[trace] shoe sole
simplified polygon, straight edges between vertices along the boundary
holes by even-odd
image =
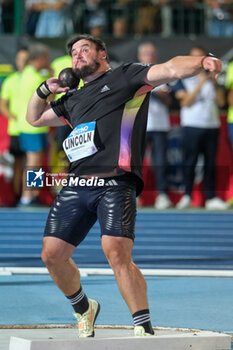
[[[100,310],[100,305],[98,302],[98,306],[96,314],[94,319],[93,326],[94,328],[94,325]],[[88,336],[90,337],[94,337],[95,336],[95,332],[94,329],[92,335]]]

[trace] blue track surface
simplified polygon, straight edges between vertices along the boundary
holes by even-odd
[[[222,269],[229,270],[233,269],[233,212],[219,213],[211,213],[195,211],[191,212],[179,212],[169,211],[165,212],[145,211],[139,211],[136,223],[136,237],[133,251],[134,261],[142,268],[209,269]],[[43,233],[48,211],[47,209],[29,210],[23,210],[15,209],[9,210],[1,209],[0,214],[0,266],[43,266],[40,257]],[[86,238],[75,252],[73,257],[80,267],[108,267],[105,257],[101,250],[99,225],[96,223]]]
[[[233,309],[232,298],[233,278],[161,277],[147,277],[148,293],[152,323],[156,326],[204,329],[233,333],[233,325],[232,321]],[[39,276],[21,275],[14,276],[0,276],[0,324],[46,324],[53,323],[58,324],[75,323],[71,307],[68,301],[58,289],[48,275]],[[97,320],[97,324],[116,325],[132,325],[132,318],[128,309],[121,296],[113,276],[91,276],[82,278],[82,286],[87,295],[99,301],[101,305],[101,311]]]
[[[218,269],[233,270],[233,216],[232,212],[220,213],[211,213],[195,211],[179,212],[169,211],[165,212],[145,211],[140,211],[137,216],[136,229],[136,237],[133,254],[135,262],[142,268]],[[152,322],[154,326],[177,327],[205,329],[227,332],[233,334],[233,325],[232,321],[233,309],[232,298],[233,278],[163,277],[146,277]],[[12,276],[0,276],[0,324],[74,323],[71,306],[51,280],[49,275],[38,276],[28,275],[14,275]],[[43,231],[48,212],[47,209],[32,210],[0,209],[0,266],[43,266],[40,257],[42,242]],[[82,285],[88,296],[95,298],[101,303],[101,311],[96,324],[113,324],[132,325],[131,315],[120,294],[113,276],[82,277]],[[98,223],[90,232],[86,239],[76,251],[73,257],[80,267],[108,267],[106,260],[101,250]]]

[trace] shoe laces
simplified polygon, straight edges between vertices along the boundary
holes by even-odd
[[[75,316],[77,319],[78,323],[78,327],[79,331],[83,332],[86,333],[84,332],[89,332],[91,329],[91,325],[92,327],[90,320],[89,322],[88,315],[86,314],[75,314]]]

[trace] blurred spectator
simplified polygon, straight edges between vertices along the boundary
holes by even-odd
[[[172,8],[171,4],[176,0],[159,0],[159,3],[161,7],[161,35],[165,37],[171,36],[173,32],[172,27]]]
[[[36,4],[40,2],[39,0],[26,0],[25,3],[25,9],[26,21],[26,25],[25,32],[30,35],[34,36],[35,34],[37,23],[39,19],[40,13],[39,9],[38,9]]]
[[[2,27],[2,6],[3,0],[0,0],[0,32],[1,34],[3,30]]]
[[[0,10],[0,14],[2,11],[2,14],[0,16],[1,17],[0,24],[2,20],[2,32],[5,33],[13,33],[14,29],[14,0],[0,0],[0,5],[1,9]],[[1,29],[0,27],[0,31],[1,33]]]
[[[58,77],[59,73],[65,68],[73,67],[72,66],[72,61],[71,56],[67,55],[65,55],[57,58],[52,61],[51,66],[53,70],[53,73],[54,77]]]
[[[137,16],[135,26],[135,30],[136,34],[145,35],[143,34],[157,33],[161,32],[160,7],[158,3],[154,4],[153,0],[142,0],[142,2],[137,11]]]
[[[127,33],[127,23],[125,19],[126,18],[120,17],[118,18],[116,18],[113,23],[113,37],[116,38],[124,38]]]
[[[55,0],[33,1],[29,0],[26,5],[28,10],[33,12],[35,16],[36,29],[34,29],[35,22],[30,30],[30,31],[34,31],[36,38],[47,37],[62,37],[67,36],[73,33],[73,29],[72,14],[71,8],[74,0]],[[36,18],[36,12],[39,12],[39,18]]]
[[[66,171],[69,164],[69,163],[63,149],[62,145],[65,138],[69,135],[71,130],[69,125],[67,125],[60,127],[56,127],[54,133],[54,140],[52,156],[52,166],[54,166],[53,172],[65,172],[65,169]],[[53,60],[51,64],[52,70],[53,68],[53,73],[54,77],[58,77],[60,72],[65,68],[72,67],[72,61],[71,56],[67,55],[64,55]],[[55,96],[55,100],[61,97],[62,95],[63,94],[58,94]]]
[[[199,6],[203,2],[200,0],[159,0],[155,1],[151,0],[142,0],[139,4],[135,30],[137,34],[144,35],[142,34],[161,33],[162,36],[169,36],[175,33],[180,35],[189,34],[203,34],[204,30],[204,11],[203,6]]]
[[[232,146],[233,148],[233,60],[229,65],[227,70],[226,77],[226,87],[228,91],[227,97],[228,107],[228,111],[227,118],[228,126],[229,138]]]
[[[229,204],[225,202],[216,196],[215,187],[215,167],[220,124],[219,117],[219,113],[217,104],[225,105],[224,95],[222,91],[217,85],[216,80],[207,72],[202,71],[198,76],[185,79],[179,80],[175,86],[176,96],[180,101],[181,109],[180,115],[181,119],[181,125],[183,129],[183,162],[185,194],[178,203],[176,207],[179,209],[184,209],[190,207],[195,174],[195,168],[200,154],[204,155],[204,174],[205,208],[211,210],[223,210],[228,208]],[[205,56],[206,52],[202,47],[195,47],[190,50],[190,55],[197,56]]]
[[[23,168],[24,158],[24,152],[20,149],[19,135],[18,114],[20,109],[19,88],[21,78],[21,74],[24,68],[28,62],[28,49],[22,48],[17,52],[16,57],[16,63],[17,71],[13,73],[5,79],[2,85],[1,89],[1,93],[0,108],[2,113],[8,120],[8,133],[10,136],[10,153],[14,156],[13,173],[13,177],[12,182],[15,199],[16,204],[21,195],[22,187]]]
[[[172,203],[167,194],[168,189],[167,158],[167,135],[170,128],[170,123],[168,106],[171,104],[171,98],[168,86],[165,84],[153,89],[151,93],[148,113],[147,134],[147,146],[151,144],[152,150],[152,164],[154,169],[155,177],[156,189],[158,193],[155,203],[155,209],[166,209],[172,206]],[[138,60],[143,63],[156,64],[158,57],[157,48],[151,43],[143,43],[138,48]]]
[[[42,44],[39,43],[29,46],[29,62],[22,72],[19,89],[20,107],[19,117],[20,139],[20,146],[23,151],[26,152],[26,170],[34,170],[41,169],[44,153],[47,148],[48,127],[43,127],[37,128],[30,125],[26,120],[26,115],[28,103],[32,95],[39,85],[45,80],[49,78],[50,61],[48,48]],[[26,181],[24,178],[22,194],[20,201],[20,206],[25,206],[37,203],[38,190],[26,190]],[[42,70],[44,70],[44,75],[42,75]]]
[[[205,4],[207,5],[209,12],[209,18],[207,30],[209,36],[214,37],[232,37],[233,35],[233,0],[205,0]]]
[[[135,16],[137,12],[138,1],[130,0],[116,0],[112,2],[111,10],[109,16],[111,18],[112,26],[112,31],[114,38],[122,38],[127,34],[129,33],[134,34],[134,30]]]
[[[106,25],[106,14],[104,10],[101,6],[101,1],[99,0],[86,0],[87,15],[87,19],[88,29],[90,34],[96,36],[100,36],[104,33]]]
[[[205,12],[203,6],[198,6],[203,4],[201,0],[181,0],[179,1],[175,1],[173,6],[172,15],[173,30],[175,34],[182,35],[186,34],[193,35],[199,35],[204,33]]]
[[[73,67],[72,66],[72,60],[71,56],[67,55],[64,55],[53,60],[51,64],[51,65],[53,72],[54,77],[58,77],[60,72],[65,68]],[[64,158],[65,153],[64,153],[62,144],[65,138],[69,135],[71,130],[69,125],[65,125],[65,126],[55,128],[55,140],[57,144],[58,152],[61,152],[59,158],[62,159]],[[55,95],[55,100],[59,99],[62,95],[63,94],[59,94]],[[78,88],[79,86],[79,88],[83,86],[83,83],[81,79]],[[64,164],[64,161],[60,162]]]

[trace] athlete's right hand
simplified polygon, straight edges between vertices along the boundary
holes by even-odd
[[[55,78],[49,78],[46,82],[50,91],[51,91],[51,93],[55,94],[67,92],[69,89],[69,87],[62,87],[61,84],[61,80],[58,79],[54,77]]]

